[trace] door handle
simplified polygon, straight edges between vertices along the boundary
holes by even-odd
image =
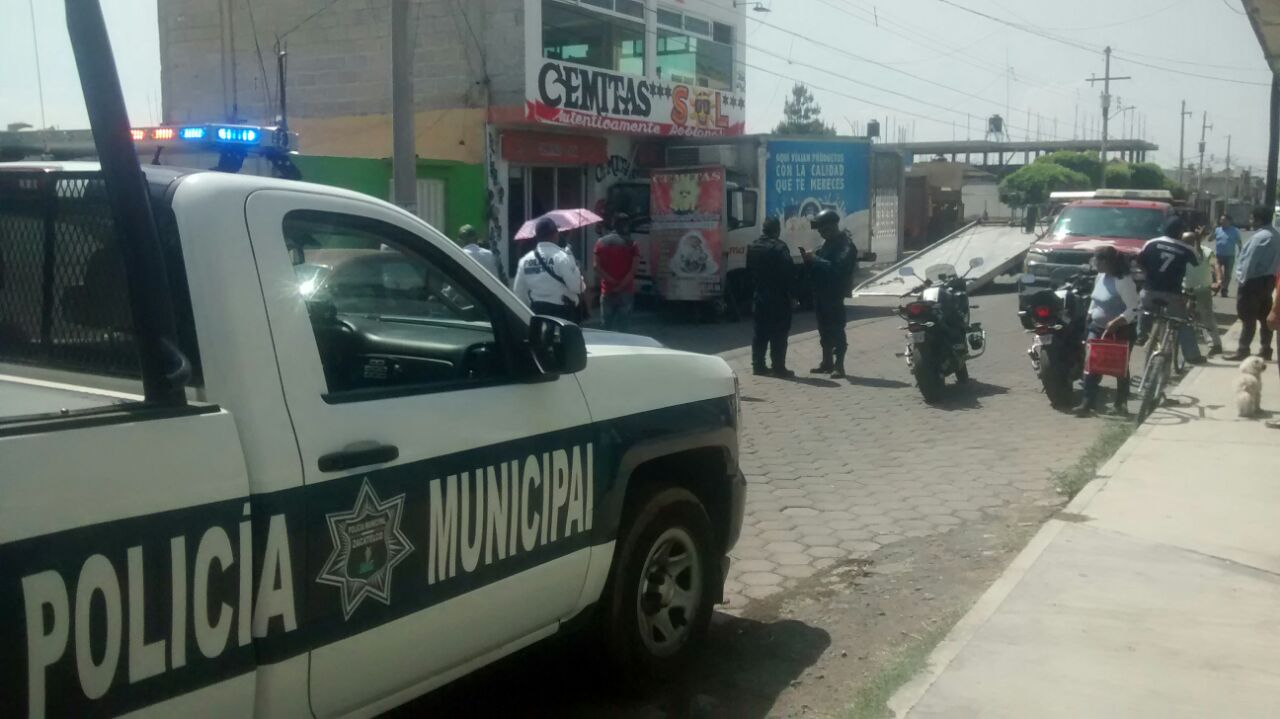
[[[390,462],[396,460],[399,456],[398,446],[379,444],[372,442],[366,442],[351,445],[341,450],[323,455],[318,458],[318,468],[323,472],[332,472],[346,470],[368,465]]]

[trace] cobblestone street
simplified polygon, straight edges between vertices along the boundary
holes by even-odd
[[[975,299],[974,318],[988,330],[988,352],[969,365],[973,380],[966,388],[949,385],[947,401],[932,407],[924,403],[903,361],[901,320],[891,312],[896,300],[875,298],[856,300],[850,309],[848,379],[838,382],[805,372],[817,364],[820,351],[815,331],[792,335],[789,363],[799,374],[793,381],[751,375],[749,350],[741,347],[722,353],[742,378],[744,428],[741,463],[749,482],[747,513],[727,588],[730,610],[741,609],[749,600],[765,598],[841,560],[860,557],[907,538],[925,537],[983,517],[983,512],[1012,505],[1056,505],[1059,501],[1050,473],[1071,464],[1099,433],[1099,420],[1083,420],[1051,410],[1024,354],[1029,342],[1016,318],[1016,295],[999,285]],[[700,331],[688,326],[655,328],[655,334],[673,347],[712,350],[732,334],[749,344],[749,321]],[[800,314],[795,325],[803,330],[812,314]]]
[[[821,354],[811,312],[795,315],[788,363],[799,373],[793,381],[750,374],[750,322],[703,324],[640,314],[632,331],[657,337],[670,347],[722,355],[739,373],[743,396],[742,464],[749,481],[746,515],[727,586],[727,601],[713,619],[708,660],[676,686],[637,695],[620,694],[606,682],[561,683],[558,668],[590,662],[589,656],[573,656],[574,642],[563,648],[534,648],[413,704],[401,716],[441,713],[528,715],[525,699],[536,695],[543,715],[572,717],[779,716],[843,716],[855,692],[892,662],[903,645],[949,624],[970,605],[1048,516],[1066,500],[1056,492],[1052,472],[1071,466],[1102,432],[1104,419],[1083,420],[1051,409],[1024,354],[1029,342],[1016,317],[1016,295],[1003,283],[973,298],[976,319],[988,330],[988,353],[970,364],[973,381],[965,387],[949,385],[945,402],[926,406],[900,356],[904,336],[893,299],[862,299],[849,303],[849,378],[841,382],[807,373]]]

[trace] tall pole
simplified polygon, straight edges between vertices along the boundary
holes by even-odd
[[[28,4],[31,23],[35,70],[40,114],[40,132],[42,136],[45,156],[49,155],[48,127],[45,114],[45,106],[43,94],[42,74],[40,64],[40,57],[38,39],[35,26],[34,7],[34,0],[29,0]]]
[[[1207,122],[1207,110],[1202,115],[1202,132],[1198,147],[1199,153],[1199,165],[1197,175],[1197,194],[1201,191],[1203,186],[1204,158],[1206,147],[1206,131],[1213,128]]]
[[[409,45],[409,0],[391,0],[391,52],[393,159],[393,200],[395,204],[411,212],[416,212],[416,159],[414,147],[414,127],[412,66],[413,54]]]
[[[1280,76],[1273,75],[1271,87],[1269,125],[1269,148],[1265,192],[1262,203],[1266,207],[1271,208],[1275,205],[1277,186],[1277,165],[1280,160]]]
[[[1102,175],[1101,187],[1105,188],[1105,166],[1107,161],[1106,157],[1111,103],[1110,82],[1114,80],[1126,80],[1131,78],[1127,76],[1119,77],[1111,76],[1111,49],[1109,45],[1104,49],[1105,61],[1105,73],[1103,78],[1092,77],[1087,80],[1092,84],[1099,81],[1104,83],[1101,101],[1102,111],[1102,118],[1100,144],[1100,159],[1104,168]]]
[[[1227,148],[1225,164],[1225,168],[1228,173],[1231,169],[1231,155],[1232,135],[1228,134],[1227,139]]]
[[[1179,150],[1178,173],[1178,184],[1185,186],[1184,178],[1185,164],[1184,154],[1185,144],[1185,118],[1193,114],[1186,110],[1186,103],[1184,99],[1181,104],[1180,123],[1180,137]]]

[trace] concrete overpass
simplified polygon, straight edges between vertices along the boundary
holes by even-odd
[[[920,160],[926,160],[941,156],[953,162],[959,162],[992,169],[1004,168],[1014,165],[1030,163],[1042,155],[1058,151],[1101,152],[1101,142],[1095,139],[1085,140],[1045,140],[1014,142],[1001,142],[989,140],[933,141],[898,143],[878,143],[877,147],[899,151]],[[1117,159],[1133,162],[1144,162],[1148,152],[1159,149],[1158,145],[1144,140],[1130,139],[1108,139],[1107,144],[1108,159]]]

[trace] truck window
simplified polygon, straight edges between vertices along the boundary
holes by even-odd
[[[406,231],[374,220],[328,212],[298,211],[286,215],[282,232],[292,262],[297,297],[307,308],[330,394],[376,389],[436,389],[497,380],[507,375],[490,309],[468,288],[476,285],[461,279],[466,272],[442,257],[432,260],[406,246]]]
[[[9,171],[0,176],[0,362],[127,379],[141,379],[141,375],[119,242],[101,176],[96,172]],[[169,206],[153,200],[153,208],[166,254],[180,346],[192,364],[191,386],[201,385],[200,361],[176,224]]]

